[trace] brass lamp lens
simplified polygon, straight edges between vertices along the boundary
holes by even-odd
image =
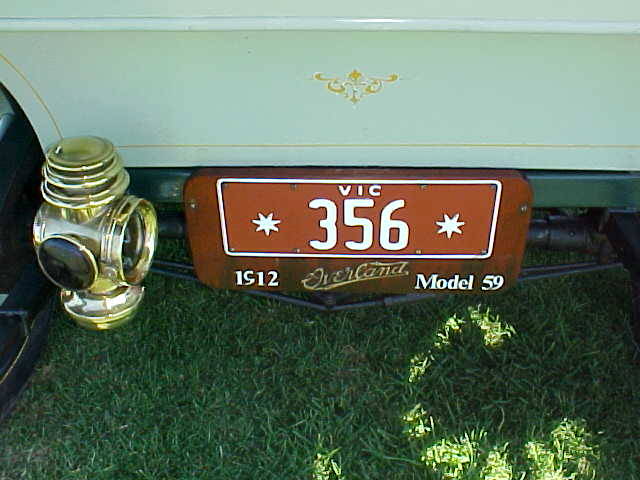
[[[54,237],[45,240],[39,247],[37,252],[38,260],[44,273],[54,283],[62,288],[72,290],[84,290],[89,288],[95,281],[97,274],[97,267],[94,258],[88,250],[72,240],[61,237]]]
[[[135,274],[135,270],[139,263],[143,252],[145,235],[144,227],[144,223],[139,212],[136,210],[131,216],[124,231],[124,236],[122,250],[122,254],[123,272],[126,279],[130,281]]]
[[[150,203],[144,200],[129,197],[129,201],[127,205],[131,205],[131,201],[135,199],[135,206],[123,226],[119,256],[122,266],[122,273],[126,282],[132,285],[138,285],[146,275],[151,265],[157,240],[157,220],[154,208]]]

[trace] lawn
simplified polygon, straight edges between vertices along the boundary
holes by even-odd
[[[211,290],[193,283],[149,275],[145,303],[134,322],[119,330],[100,333],[80,330],[59,314],[37,372],[13,415],[0,428],[0,479],[295,479],[318,480],[484,479],[489,480],[640,479],[640,372],[628,329],[627,276],[623,270],[533,282],[493,296],[453,296],[411,305],[326,314],[232,292]]]

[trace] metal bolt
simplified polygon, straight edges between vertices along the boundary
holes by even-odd
[[[422,250],[418,249],[414,252],[417,254],[422,254]]]
[[[428,187],[427,186],[426,184],[422,184],[421,186],[420,184],[420,188],[423,190],[424,190]]]
[[[298,248],[294,248],[293,251],[295,253],[300,253],[300,249]]]
[[[297,184],[290,184],[290,189],[292,190],[296,190],[297,188]]]
[[[524,204],[520,206],[520,212],[524,214],[525,213],[528,211],[528,205],[526,204]]]
[[[190,199],[192,200],[189,200],[188,204],[191,209],[196,209],[198,206],[197,201],[194,199]]]

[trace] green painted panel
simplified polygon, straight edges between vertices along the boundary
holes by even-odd
[[[534,193],[534,207],[599,207],[622,208],[640,208],[640,174],[559,172],[528,172],[526,175],[532,186]]]
[[[128,167],[243,166],[305,165],[451,167],[621,171],[640,170],[640,35],[603,35],[406,31],[182,31],[0,32],[0,51],[39,94],[52,118],[31,119],[39,133],[54,119],[64,136],[92,134],[107,137],[118,147]],[[17,74],[0,57],[0,81]],[[58,138],[41,138],[46,145]]]
[[[640,208],[640,173],[545,172],[529,171],[524,173],[531,184],[534,192],[534,207],[598,207],[621,208]],[[196,169],[135,169],[129,169],[131,176],[131,192],[157,203],[178,203],[182,201],[182,191],[184,183]]]
[[[425,18],[540,19],[574,20],[627,21],[640,19],[640,5],[635,0],[611,0],[604,2],[597,0],[568,1],[548,0],[524,1],[502,0],[404,0],[400,2],[361,0],[324,0],[320,2],[293,0],[282,0],[267,2],[260,0],[245,0],[223,1],[199,0],[166,1],[148,0],[114,0],[107,2],[88,2],[84,0],[60,0],[53,2],[44,2],[40,0],[5,1],[0,15],[11,17],[171,17],[179,16],[192,17],[214,16],[239,17],[270,17],[297,16],[377,18]]]

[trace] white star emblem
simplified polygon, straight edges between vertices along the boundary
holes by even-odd
[[[258,213],[259,218],[251,221],[257,225],[256,232],[263,231],[267,237],[269,236],[271,231],[280,231],[276,225],[282,221],[273,219],[273,211],[266,216],[261,213]]]
[[[436,221],[435,224],[442,228],[436,233],[446,233],[448,238],[450,239],[454,233],[463,234],[459,227],[465,225],[465,222],[460,222],[458,221],[460,214],[458,213],[450,218],[447,214],[443,214],[443,221],[440,222]]]

